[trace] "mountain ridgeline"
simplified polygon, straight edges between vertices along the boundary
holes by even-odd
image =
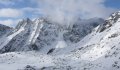
[[[51,49],[55,49],[57,44],[61,41],[62,41],[62,43],[66,44],[66,45],[70,43],[74,43],[73,44],[78,42],[88,34],[92,32],[92,30],[100,24],[104,23],[104,20],[99,18],[94,18],[86,20],[79,20],[75,21],[72,27],[71,28],[55,23],[52,22],[44,18],[40,18],[36,19],[33,21],[32,21],[28,18],[26,19],[24,19],[18,23],[18,25],[12,30],[9,31],[11,32],[5,35],[7,36],[3,36],[5,37],[3,38],[7,40],[2,40],[0,44],[1,46],[0,52],[3,53],[7,52],[20,51],[28,51],[32,50],[41,51],[39,50],[43,51],[44,49],[44,53],[46,53],[50,51]],[[5,29],[8,29],[8,27],[5,27]]]

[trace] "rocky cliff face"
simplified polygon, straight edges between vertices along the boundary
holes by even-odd
[[[72,43],[77,43],[78,42],[87,35],[91,33],[95,27],[98,27],[96,26],[100,25],[104,23],[104,20],[100,18],[91,18],[93,19],[83,20],[77,20],[79,21],[75,22],[75,25],[74,23],[72,28],[72,30],[71,28],[68,32],[67,31],[64,35],[65,42],[66,41],[70,42],[69,41]]]

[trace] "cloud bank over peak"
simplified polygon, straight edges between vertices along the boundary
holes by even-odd
[[[2,18],[5,20],[0,19],[0,21],[2,21],[6,20],[8,22],[8,19],[13,20],[13,19],[17,20],[18,19],[22,19],[26,17],[27,19],[27,17],[32,18],[37,18],[41,16],[49,17],[50,19],[51,20],[58,23],[67,24],[71,24],[76,17],[79,17],[83,19],[98,17],[102,18],[106,18],[112,13],[117,10],[117,9],[106,6],[105,2],[109,0],[0,0],[0,18]],[[12,23],[10,20],[9,22]]]
[[[14,18],[15,17],[19,17],[23,15],[23,11],[15,9],[9,8],[2,8],[4,9],[0,9],[0,17],[10,17]]]
[[[21,19],[14,20],[10,19],[6,19],[8,20],[0,20],[0,24],[7,25],[8,26],[15,27],[20,20],[21,22]]]
[[[111,13],[117,9],[110,8],[105,6],[104,4],[106,0],[32,0],[32,1],[37,3],[39,7],[39,8],[45,16],[49,16],[53,18],[55,20],[59,22],[60,21],[62,21],[66,19],[66,20],[70,20],[77,16],[80,16],[82,18],[87,18],[98,17],[105,18]]]

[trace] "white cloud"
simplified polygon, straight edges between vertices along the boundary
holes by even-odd
[[[37,4],[38,2],[39,8],[45,16],[49,16],[54,20],[58,22],[67,20],[68,23],[70,20],[70,23],[73,18],[74,20],[74,17],[79,16],[82,18],[86,18],[99,17],[104,18],[108,17],[108,15],[114,11],[115,11],[115,9],[106,7],[104,4],[106,0],[31,0],[34,2],[36,1]]]
[[[9,0],[0,0],[0,4],[5,5],[14,5],[15,3]]]
[[[8,20],[0,20],[0,24],[7,25],[8,26],[15,27],[17,24],[21,19],[14,20],[10,19],[6,19]]]
[[[0,17],[10,17],[15,18],[19,17],[23,15],[23,11],[15,9],[9,8],[2,8],[4,9],[0,9]]]
[[[21,9],[22,11],[27,12],[31,12],[32,14],[30,15],[39,14],[40,14],[41,10],[38,8],[26,7],[25,7]]]
[[[15,5],[17,1],[18,2],[22,2],[24,0],[0,0],[0,4],[7,6],[11,5]]]
[[[108,17],[109,14],[116,10],[116,9],[106,7],[104,4],[106,0],[31,0],[32,2],[30,3],[37,3],[38,7],[34,8],[28,7],[22,8],[18,10],[19,9],[6,8],[0,9],[0,17],[18,18],[21,16],[34,16],[29,18],[39,17],[37,16],[42,15],[43,15],[48,17],[52,19],[51,20],[55,21],[55,22],[68,24],[72,22],[74,19],[74,18],[79,16],[81,18],[85,18],[100,17],[104,18]],[[0,0],[0,4],[4,1],[4,3],[8,4],[12,4],[13,2],[13,5],[16,1],[19,2],[24,1],[24,0]],[[9,20],[8,25],[13,22]],[[7,23],[7,20],[6,21]]]
[[[15,22],[9,19],[7,20],[0,20],[0,24],[6,25],[9,26],[10,26]]]

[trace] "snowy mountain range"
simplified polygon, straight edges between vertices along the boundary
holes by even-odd
[[[112,14],[111,14],[109,18],[105,20],[100,18],[95,18],[84,20],[78,20],[74,21],[73,25],[69,26],[61,25],[57,23],[55,23],[45,18],[38,18],[33,21],[28,18],[21,21],[18,24],[15,28],[11,28],[7,26],[1,25],[0,26],[0,70],[120,70],[120,46],[119,48],[120,42],[120,13],[119,11]]]
[[[81,38],[82,38],[88,34],[92,32],[92,29],[103,22],[105,21],[102,19],[92,19],[81,21],[80,20],[76,22],[75,23],[72,28],[67,27],[56,23],[51,23],[53,22],[46,20],[48,19],[40,18],[36,19],[33,21],[32,21],[28,18],[26,19],[24,19],[18,23],[19,24],[15,27],[14,31],[13,29],[8,35],[4,37],[4,41],[3,39],[0,44],[1,46],[1,50],[0,52],[2,53],[6,52],[23,51],[37,50],[36,51],[42,50],[40,52],[44,51],[44,53],[46,53],[51,49],[55,49],[57,44],[61,43],[62,45],[63,43],[67,45],[67,43],[65,42],[75,43],[79,42]],[[59,46],[58,48],[60,48]]]

